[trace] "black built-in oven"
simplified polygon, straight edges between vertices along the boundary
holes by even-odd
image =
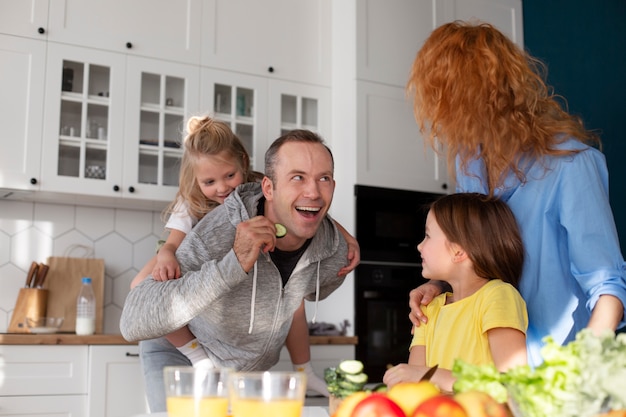
[[[355,271],[355,331],[359,341],[356,347],[356,358],[364,363],[370,382],[380,382],[388,366],[407,361],[409,352],[408,348],[412,337],[408,303],[409,291],[426,281],[421,274],[421,267],[417,244],[424,238],[424,227],[428,204],[443,194],[429,193],[356,185],[355,189],[356,207],[356,235],[361,251],[361,262]]]

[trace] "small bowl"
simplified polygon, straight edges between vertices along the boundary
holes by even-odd
[[[60,317],[43,317],[38,319],[27,318],[26,323],[27,327],[31,333],[38,334],[49,334],[56,333],[63,324],[64,318]]]

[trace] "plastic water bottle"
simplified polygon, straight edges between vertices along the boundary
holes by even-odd
[[[96,300],[92,285],[91,277],[82,277],[82,286],[77,299],[76,322],[76,335],[91,335],[95,333],[96,305]]]

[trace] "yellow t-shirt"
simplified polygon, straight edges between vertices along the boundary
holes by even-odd
[[[511,285],[497,279],[488,282],[475,293],[461,300],[445,305],[446,298],[450,293],[441,294],[423,308],[429,323],[415,327],[413,339],[410,348],[416,345],[425,345],[427,367],[437,364],[442,368],[451,370],[455,359],[459,358],[469,363],[477,365],[493,363],[488,341],[487,331],[494,328],[505,327],[516,329],[526,333],[528,322],[527,312],[525,303],[518,291]]]

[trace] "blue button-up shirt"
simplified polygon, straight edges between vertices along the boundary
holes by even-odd
[[[608,197],[608,173],[604,154],[575,140],[569,140],[558,146],[562,149],[579,149],[580,153],[564,156],[552,156],[527,164],[524,169],[528,181],[522,185],[512,173],[507,179],[504,186],[496,191],[496,195],[506,201],[516,216],[525,246],[526,257],[519,289],[527,304],[529,319],[527,338],[530,365],[535,366],[542,362],[539,351],[544,337],[551,334],[558,343],[564,344],[574,339],[576,333],[587,325],[594,307],[600,295],[608,294],[617,296],[626,307],[626,265],[621,253],[616,229]],[[467,173],[462,174],[457,163],[457,192],[479,192],[488,194],[484,163],[479,159],[472,162]],[[624,317],[619,327],[626,325]]]

